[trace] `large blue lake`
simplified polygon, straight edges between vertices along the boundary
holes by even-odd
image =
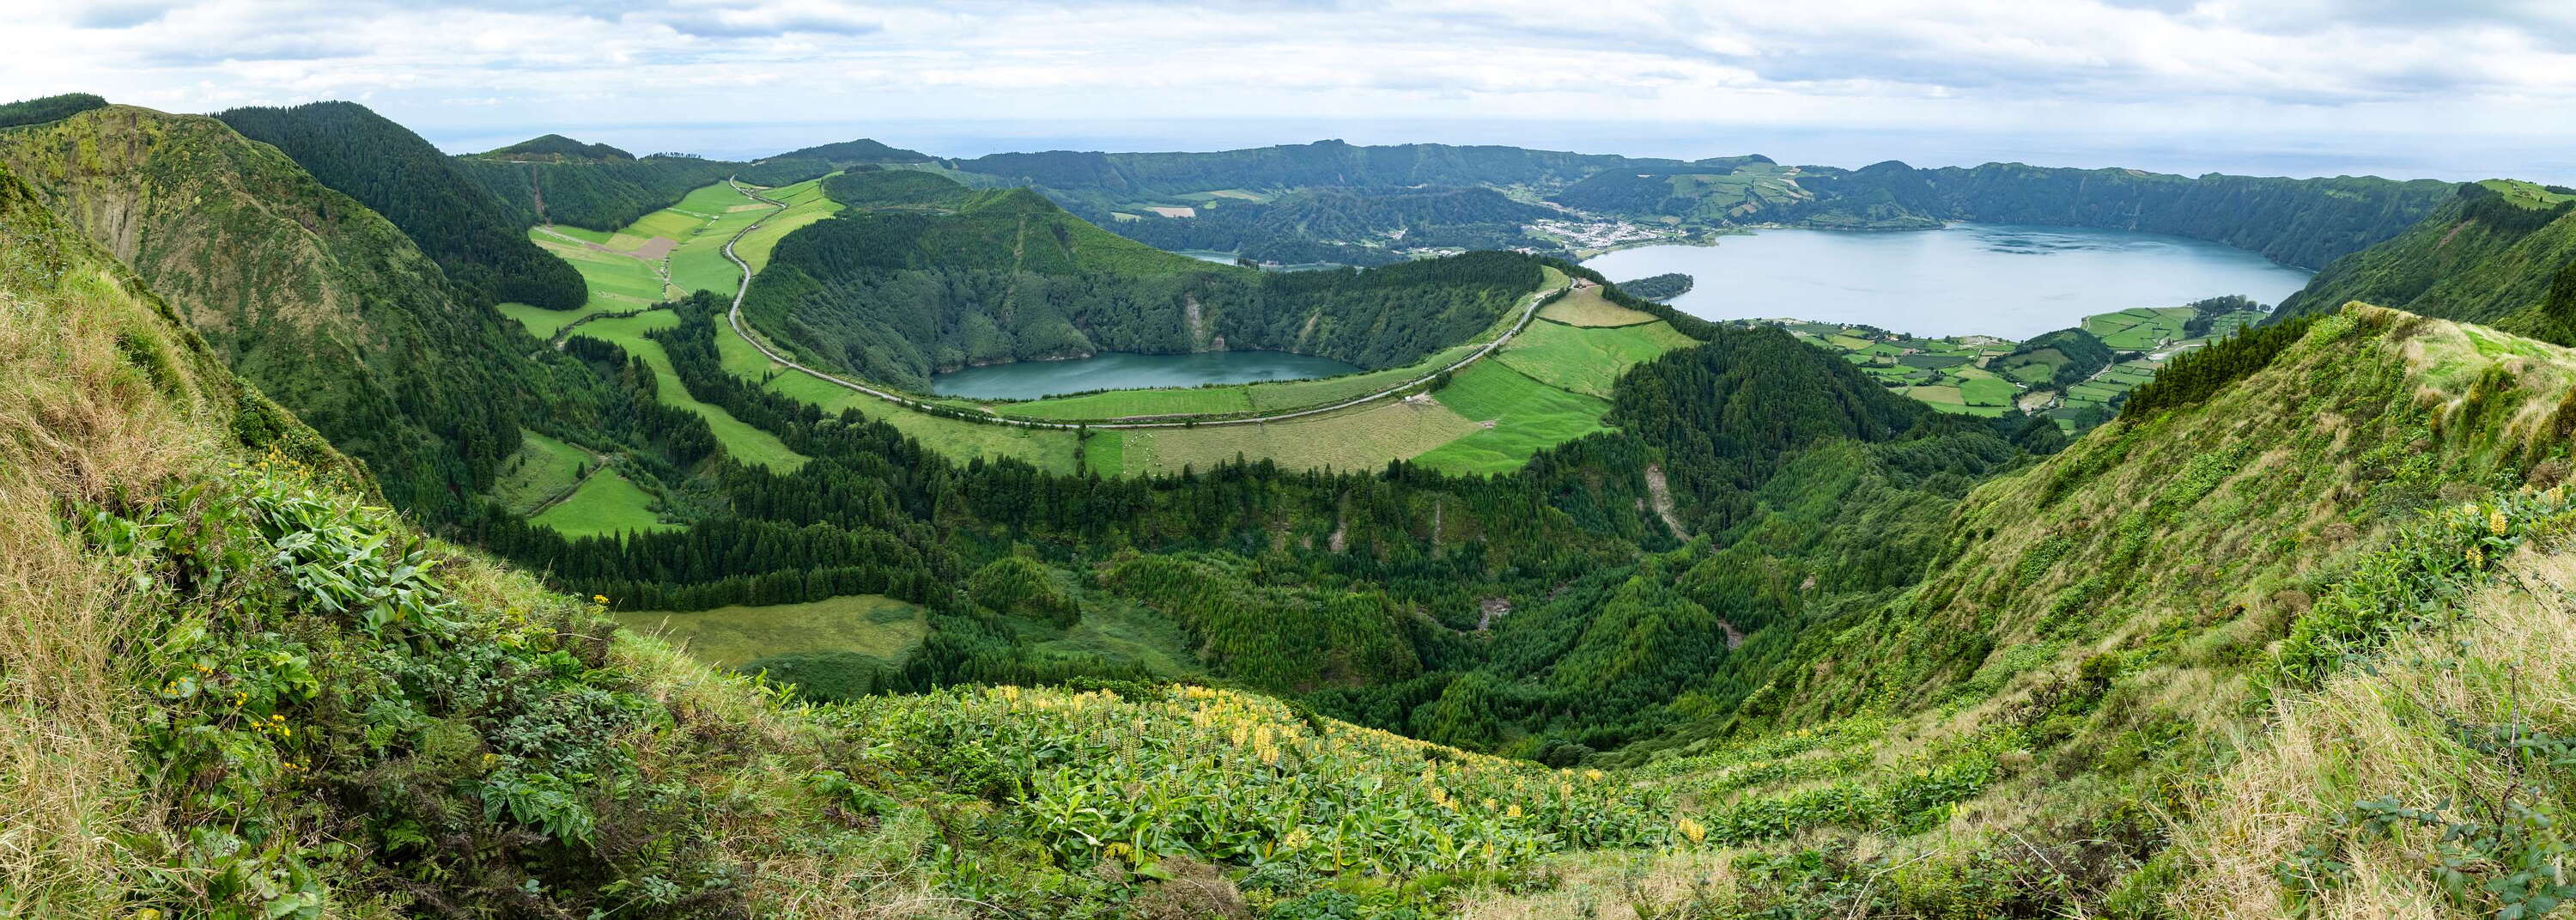
[[[1654,246],[1611,252],[1585,262],[1615,282],[1676,271],[1695,276],[1696,287],[1671,302],[1680,310],[1712,320],[1785,317],[1869,325],[1924,336],[1986,334],[2018,339],[2074,325],[2084,315],[2135,307],[2177,306],[2214,295],[2241,294],[2270,305],[2307,284],[2311,272],[2274,264],[2247,250],[2181,237],[2116,231],[1959,223],[1938,231],[1866,233],[1775,229],[1721,238],[1716,246]]]
[[[934,393],[976,399],[1029,399],[1090,390],[1189,387],[1212,383],[1236,383],[1328,377],[1357,372],[1361,368],[1331,359],[1272,351],[1230,351],[1167,355],[1107,352],[1080,359],[1018,362],[965,369],[931,377]]]

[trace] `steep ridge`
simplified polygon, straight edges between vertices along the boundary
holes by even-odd
[[[2562,343],[2576,343],[2576,215],[2576,193],[2512,180],[2460,185],[2456,194],[2402,235],[2329,264],[2304,290],[2282,302],[2280,316],[2328,312],[2354,300],[2384,304],[2418,313],[2491,324]]]
[[[286,108],[262,107],[231,109],[215,116],[249,138],[275,146],[325,184],[361,202],[393,222],[441,266],[448,278],[484,303],[519,302],[550,309],[573,309],[585,300],[582,279],[571,266],[537,248],[505,215],[486,189],[469,181],[454,161],[414,133],[354,102],[318,102]]]
[[[461,303],[441,270],[389,221],[316,180],[274,147],[250,141],[215,119],[112,105],[48,124],[0,132],[0,158],[34,185],[49,207],[137,270],[232,366],[372,470],[396,504],[426,511],[456,507],[462,495],[487,488],[493,465],[518,447],[518,400],[509,383],[508,357],[516,354],[491,309]]]

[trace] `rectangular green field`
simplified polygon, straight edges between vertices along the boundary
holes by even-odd
[[[1127,474],[1172,473],[1187,467],[1202,470],[1239,459],[1270,458],[1286,469],[1370,470],[1394,459],[1409,459],[1484,428],[1435,400],[1384,402],[1316,417],[1273,423],[1123,431],[1123,460]]]
[[[1640,326],[1588,329],[1548,324],[1532,324],[1494,358],[1543,383],[1573,392],[1608,398],[1613,382],[1630,367],[1674,349],[1698,343],[1663,322]]]
[[[1963,379],[1958,386],[1966,405],[2002,407],[2010,406],[2019,393],[2018,389],[2008,382],[1991,379]]]
[[[1249,412],[1252,406],[1246,387],[1237,385],[1163,390],[1124,390],[1020,403],[994,404],[992,410],[1006,415],[1044,419],[1107,419],[1194,414],[1219,414]]]
[[[570,496],[532,519],[532,523],[550,527],[568,537],[609,536],[632,531],[641,532],[678,529],[677,525],[663,523],[650,509],[651,496],[611,468],[594,473]]]
[[[1607,401],[1547,386],[1494,361],[1484,361],[1464,370],[1447,386],[1433,393],[1436,399],[1464,417],[1480,423],[1491,422],[1494,426],[1465,436],[1413,458],[1416,463],[1446,472],[1473,474],[1503,473],[1520,468],[1538,451],[1607,429],[1600,421],[1610,408]]]
[[[1540,309],[1539,318],[1575,326],[1596,327],[1611,327],[1637,325],[1656,321],[1652,315],[1611,303],[1606,298],[1600,286],[1587,286],[1571,290],[1563,297]]]
[[[1958,386],[1916,386],[1906,390],[1904,395],[1935,406],[1945,408],[1965,406],[1964,396]]]
[[[579,482],[593,460],[589,451],[522,428],[522,447],[500,466],[492,492],[493,497],[515,512],[523,514]]]
[[[520,323],[525,330],[537,338],[550,341],[561,330],[589,316],[638,309],[644,305],[594,299],[577,308],[570,310],[551,310],[518,303],[505,303],[497,305],[497,309],[504,315]]]
[[[682,383],[661,344],[644,336],[646,332],[676,326],[679,318],[668,310],[655,310],[633,316],[600,320],[583,325],[578,334],[613,342],[654,369],[658,403],[688,410],[705,419],[728,454],[742,463],[766,466],[777,472],[793,472],[809,459],[790,449],[774,435],[743,422],[721,408],[696,400]]]
[[[662,636],[700,660],[722,667],[739,667],[771,656],[799,652],[855,652],[898,664],[926,635],[927,623],[919,606],[877,595],[849,595],[806,603],[756,606],[731,606],[695,612],[640,612],[611,614],[625,628]]]

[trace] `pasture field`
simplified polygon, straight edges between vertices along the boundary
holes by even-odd
[[[1601,422],[1609,407],[1606,401],[1548,386],[1493,360],[1471,366],[1434,394],[1434,398],[1470,421],[1493,424],[1414,457],[1414,463],[1443,472],[1466,474],[1501,474],[1520,468],[1538,451],[1607,429]]]
[[[899,663],[930,629],[918,606],[876,594],[852,594],[799,604],[772,604],[758,607],[736,606],[682,613],[651,611],[612,614],[619,626],[666,637],[698,660],[721,667],[736,668],[768,657],[803,652],[854,652],[892,664]]]
[[[570,239],[562,233],[568,228],[538,227],[530,229],[529,238],[542,248],[571,264],[583,277],[589,294],[583,309],[593,312],[640,308],[664,301],[671,296],[660,273],[661,259],[652,249],[621,248],[611,251],[593,248],[593,244],[615,246],[615,242],[633,238],[621,235],[600,240]]]
[[[668,310],[653,310],[635,315],[594,321],[581,327],[577,333],[615,343],[629,354],[642,359],[655,371],[658,403],[688,410],[704,417],[729,456],[743,463],[766,466],[776,472],[793,472],[809,459],[791,450],[774,435],[739,420],[721,408],[696,400],[682,383],[661,344],[645,336],[646,332],[676,326],[678,317]]]
[[[521,449],[502,464],[492,491],[493,496],[515,512],[523,514],[579,482],[594,460],[589,452],[578,447],[523,428]]]
[[[1053,420],[1091,420],[1168,415],[1224,414],[1249,412],[1253,407],[1245,385],[1227,385],[1181,389],[1121,390],[1019,403],[998,403],[991,406],[994,412],[1018,417]]]
[[[1269,458],[1286,468],[1374,469],[1393,459],[1411,458],[1484,428],[1434,400],[1383,402],[1327,415],[1268,424],[1120,431],[1123,472],[1132,475],[1178,472],[1185,467],[1203,470],[1240,458]]]
[[[550,310],[521,303],[499,304],[500,314],[515,320],[532,335],[550,342],[560,333],[574,324],[594,316],[612,316],[623,313],[638,313],[650,308],[649,304],[594,299],[570,310]]]
[[[2182,340],[2185,336],[2185,324],[2193,318],[2194,312],[2190,307],[2167,307],[2163,308],[2131,308],[2113,313],[2091,315],[2083,319],[2082,328],[2100,338],[2106,346],[2119,351],[2150,351],[2167,342]]]
[[[777,243],[790,232],[839,213],[845,207],[823,193],[821,185],[828,176],[764,191],[765,196],[788,205],[736,245],[736,252],[757,272],[765,268]],[[730,291],[730,286],[719,290]]]
[[[1582,328],[1537,321],[1505,347],[1495,359],[1541,382],[1572,392],[1607,398],[1616,379],[1628,368],[1673,349],[1697,343],[1665,323],[1617,328]]]
[[[1657,321],[1653,315],[1610,303],[1597,285],[1573,289],[1564,297],[1542,308],[1538,315],[1540,319],[1581,327],[1612,327],[1638,325]]]
[[[679,529],[676,525],[663,523],[650,509],[653,497],[613,469],[603,469],[593,474],[567,498],[531,519],[533,523],[553,528],[567,537],[610,536],[620,533]]]

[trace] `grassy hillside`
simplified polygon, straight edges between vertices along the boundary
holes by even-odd
[[[491,310],[460,301],[442,271],[390,222],[316,180],[274,147],[250,141],[216,119],[112,105],[46,124],[0,131],[0,159],[25,178],[54,210],[143,275],[232,366],[372,470],[397,504],[431,513],[453,513],[456,492],[479,492],[491,485],[494,465],[517,449],[521,398],[513,386],[509,341]]]
[[[2548,739],[2566,730],[2566,675],[2535,616],[2559,602],[2573,512],[2562,487],[2576,360],[2562,349],[2473,328],[2364,307],[2319,321],[2265,367],[2199,402],[2106,426],[2046,462],[1979,487],[1961,507],[1926,581],[1889,602],[1826,618],[1740,707],[1622,755],[1650,783],[1693,795],[1707,841],[1737,848],[1722,868],[1674,860],[1661,887],[1710,910],[1865,916],[1970,915],[2275,916],[2288,905],[2326,916],[2493,916],[2514,904],[2541,905],[2572,880],[2549,868],[2516,874],[2555,850],[2550,825],[2568,812],[2563,763],[2491,739]],[[2404,847],[2430,847],[2440,864],[2400,855]],[[1689,892],[1689,872],[1711,876],[1711,890]]]
[[[2454,196],[2400,236],[2329,264],[2307,287],[2283,302],[2281,316],[2329,312],[2352,300],[2383,304],[2423,314],[2496,324],[2563,343],[2576,342],[2576,285],[2569,267],[2576,259],[2576,198],[2563,190],[2501,180],[2460,186]],[[2552,293],[2562,286],[2571,291],[2564,296]]]

